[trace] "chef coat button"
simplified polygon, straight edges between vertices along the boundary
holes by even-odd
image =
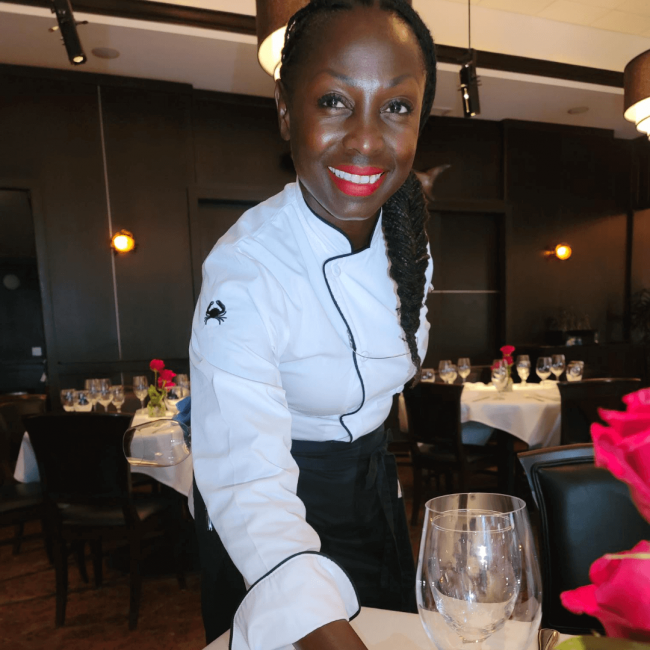
[[[332,271],[333,275],[337,277],[340,276],[341,272],[340,266],[337,264],[336,264],[332,266]]]

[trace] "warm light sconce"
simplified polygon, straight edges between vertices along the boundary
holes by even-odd
[[[635,123],[637,130],[645,134],[650,138],[650,49],[631,60],[626,66],[624,72],[624,116],[626,120]]]
[[[119,233],[114,234],[111,240],[111,246],[116,254],[119,253],[127,253],[134,250],[136,247],[136,243],[132,233],[124,229],[117,232]]]
[[[569,245],[565,243],[561,243],[550,249],[545,252],[545,256],[555,258],[562,261],[566,261],[571,257],[572,253],[572,249]]]

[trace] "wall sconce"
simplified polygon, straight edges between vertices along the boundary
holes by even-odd
[[[553,248],[546,250],[544,254],[548,257],[557,259],[561,261],[566,261],[571,257],[572,253],[572,249],[567,243],[562,243],[557,245]]]
[[[634,58],[625,66],[624,73],[624,116],[626,120],[635,123],[637,130],[645,134],[650,138],[650,49]]]
[[[116,254],[121,253],[127,253],[136,249],[136,243],[133,234],[129,231],[122,229],[118,233],[114,234],[111,240],[111,246]]]

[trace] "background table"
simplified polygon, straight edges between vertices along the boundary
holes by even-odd
[[[434,645],[427,636],[421,623],[419,615],[368,608],[362,608],[359,616],[352,621],[352,626],[365,644],[371,650],[436,650]],[[227,632],[209,645],[205,650],[228,650],[230,633]],[[536,634],[528,650],[536,650],[537,646]],[[507,642],[505,647],[499,650],[521,650],[508,647]],[[570,637],[561,634],[561,641]]]

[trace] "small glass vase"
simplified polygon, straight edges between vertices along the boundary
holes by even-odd
[[[149,418],[161,418],[165,417],[167,410],[166,403],[163,397],[160,402],[154,403],[150,400],[147,407],[148,411]]]
[[[513,390],[513,380],[511,376],[509,376],[506,384],[504,388],[504,392],[512,392]]]

